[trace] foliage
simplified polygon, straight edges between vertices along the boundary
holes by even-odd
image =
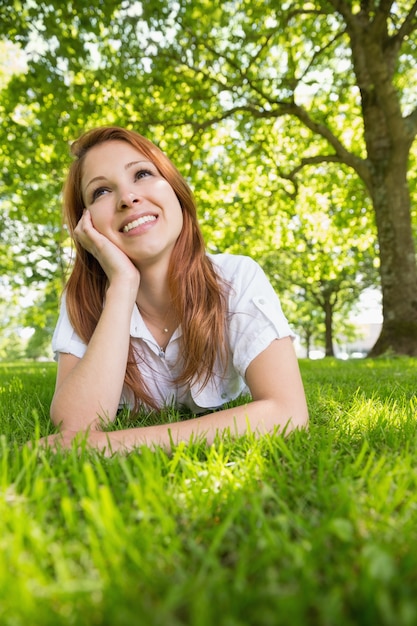
[[[359,80],[352,31],[363,20],[372,35],[379,26],[377,41],[385,41],[392,58],[394,92],[375,100],[396,105],[398,129],[408,124],[407,141],[403,141],[403,159],[415,130],[414,97],[415,6],[407,2],[376,4],[330,0],[317,3],[281,3],[235,0],[218,5],[206,2],[155,0],[132,4],[117,0],[37,3],[13,0],[2,7],[1,34],[25,51],[28,71],[14,76],[2,93],[0,115],[4,121],[0,134],[4,150],[1,159],[4,198],[14,197],[10,219],[26,217],[32,222],[44,224],[50,232],[49,249],[61,251],[63,244],[58,207],[61,183],[69,160],[67,144],[82,131],[97,124],[115,123],[133,127],[154,139],[170,155],[195,189],[209,249],[248,253],[259,259],[272,258],[276,248],[275,227],[287,219],[293,228],[295,214],[304,216],[298,194],[305,198],[312,179],[322,195],[336,184],[335,164],[341,165],[337,182],[350,202],[334,216],[329,211],[326,216],[345,236],[343,250],[355,251],[357,216],[364,209],[362,228],[369,229],[368,268],[375,253],[384,250],[380,271],[401,256],[386,247],[392,243],[382,237],[376,247],[371,203],[362,199],[366,189],[375,209],[378,193],[374,193],[369,173],[375,169],[369,150],[369,116],[364,119],[363,96],[372,85],[379,89],[379,81]],[[341,254],[328,260],[335,265],[328,270],[339,275]],[[392,225],[400,224],[406,236],[407,209]],[[361,247],[356,276],[362,275],[365,250]],[[392,302],[408,302],[410,298],[388,298],[388,311]],[[409,170],[409,186],[415,187],[415,174]],[[348,281],[355,284],[353,270]],[[279,264],[270,271],[279,273]],[[411,277],[411,271],[399,274]]]
[[[0,622],[5,626],[29,623],[35,626],[130,624],[223,626],[251,624],[277,626],[290,624],[357,626],[379,623],[383,626],[412,626],[416,621],[416,555],[412,548],[416,538],[416,490],[415,361],[402,358],[355,362],[321,361],[301,363],[311,415],[310,431],[292,434],[288,439],[273,435],[256,440],[250,435],[234,441],[226,437],[208,449],[199,442],[178,446],[172,455],[145,450],[108,459],[86,450],[55,454],[21,444],[51,431],[47,415],[54,384],[55,364],[0,365],[0,517]]]
[[[366,287],[377,284],[378,278],[376,266],[377,256],[374,249],[376,245],[372,216],[363,187],[353,180],[347,188],[343,186],[343,179],[349,180],[349,175],[340,168],[326,172],[326,186],[323,182],[323,173],[319,170],[310,177],[308,188],[302,186],[297,197],[297,210],[290,220],[279,218],[276,239],[277,251],[263,261],[279,291],[284,294],[285,307],[297,331],[306,338],[307,347],[320,330],[319,320],[325,325],[322,335],[327,356],[334,356],[333,343],[336,329],[339,336],[347,333],[349,312],[361,293]],[[345,221],[349,214],[349,224]]]
[[[25,354],[27,358],[37,359],[42,357],[51,356],[51,338],[56,325],[57,317],[57,301],[59,300],[60,290],[62,286],[59,280],[56,278],[45,285],[45,288],[32,305],[25,310],[22,319],[22,325],[34,329],[33,333],[29,339],[26,347]]]

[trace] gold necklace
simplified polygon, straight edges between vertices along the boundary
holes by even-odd
[[[166,320],[169,314],[169,309],[167,312],[164,319],[164,323],[163,328],[161,328],[155,324],[153,318],[140,307],[137,305],[142,317],[147,318],[150,323],[161,332],[165,334],[169,333],[169,329],[166,325]]]

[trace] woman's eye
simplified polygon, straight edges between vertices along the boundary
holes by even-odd
[[[103,195],[108,191],[108,189],[103,187],[101,187],[94,190],[92,196],[92,200],[93,202]]]
[[[138,180],[152,175],[152,174],[151,170],[145,169],[140,169],[142,170],[138,170],[135,175],[135,180]]]

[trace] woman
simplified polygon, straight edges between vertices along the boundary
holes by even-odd
[[[85,432],[89,444],[109,453],[119,450],[129,451],[140,445],[161,446],[169,450],[172,444],[203,436],[210,445],[217,433],[228,430],[235,435],[244,434],[248,429],[259,434],[285,428],[287,432],[307,424],[308,414],[291,332],[272,288],[259,266],[246,256],[206,255],[191,191],[170,160],[150,141],[132,131],[116,127],[103,127],[87,132],[72,145],[72,152],[75,157],[64,190],[64,212],[76,249],[75,263],[63,296],[61,311],[52,344],[58,361],[56,388],[51,406],[51,418],[61,429],[60,434],[47,438],[47,443],[69,446],[77,432]],[[142,406],[158,409],[166,405],[184,407],[201,416],[176,423],[105,432],[101,431],[102,423],[114,420],[120,406],[128,404],[134,411]],[[253,400],[247,404],[226,410],[221,407],[248,389]]]

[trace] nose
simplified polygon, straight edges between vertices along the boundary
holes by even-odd
[[[118,203],[118,208],[121,210],[127,209],[133,207],[135,204],[140,202],[140,198],[135,193],[126,191],[126,192],[121,193]]]

